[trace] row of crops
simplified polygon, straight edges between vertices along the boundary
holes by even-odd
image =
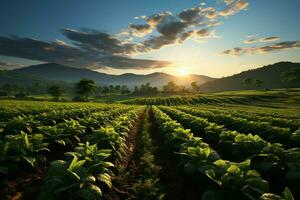
[[[300,182],[299,172],[300,168],[300,153],[298,137],[293,137],[300,133],[293,128],[299,121],[295,120],[291,124],[291,128],[285,128],[268,125],[270,123],[250,121],[247,120],[240,122],[241,119],[235,117],[228,114],[227,115],[211,112],[194,107],[184,106],[173,108],[165,106],[161,106],[154,109],[161,128],[161,132],[165,132],[166,140],[173,144],[176,152],[182,157],[180,164],[187,174],[193,174],[193,177],[199,176],[196,181],[200,181],[199,186],[207,186],[204,196],[216,195],[222,200],[221,196],[227,196],[228,199],[241,199],[246,198],[238,195],[245,195],[251,199],[258,199],[261,195],[265,198],[271,194],[263,194],[270,191],[276,193],[283,190],[288,187],[297,195]],[[285,145],[271,141],[281,141],[277,138],[281,138]],[[216,184],[213,186],[209,185],[211,180]],[[202,175],[207,175],[204,179]],[[238,190],[242,194],[237,194]],[[210,179],[203,182],[201,182],[206,179]]]
[[[116,169],[124,160],[128,151],[126,143],[130,130],[143,111],[143,107],[136,106],[102,105],[90,105],[82,106],[77,104],[57,105],[48,104],[35,109],[29,105],[13,108],[8,105],[7,109],[2,108],[2,115],[6,117],[6,121],[3,121],[1,125],[2,130],[0,136],[0,174],[3,186],[8,188],[1,188],[1,198],[6,199],[12,198],[15,194],[11,194],[4,189],[9,189],[11,181],[24,177],[31,173],[35,174],[42,170],[42,185],[39,189],[38,199],[100,199],[104,196],[103,191],[109,191],[112,186],[112,179],[117,173]],[[24,113],[21,115],[17,115],[13,112]]]
[[[192,185],[184,186],[193,188],[194,199],[283,199],[288,200],[300,197],[299,189],[300,181],[300,118],[296,115],[282,115],[278,113],[247,111],[231,107],[181,105],[177,106],[152,106],[113,104],[73,103],[53,103],[21,102],[12,104],[7,103],[0,105],[0,199],[89,199],[171,199],[169,193],[177,193],[171,187],[175,188],[176,182],[187,182]],[[182,175],[175,181],[171,178],[165,178],[162,173],[174,170]],[[174,156],[174,165],[165,165],[169,158],[159,156],[162,149],[171,153],[166,155]],[[155,144],[163,144],[158,148]]]
[[[170,106],[186,104],[188,105],[207,104],[220,104],[224,103],[235,104],[245,104],[257,101],[260,101],[264,99],[259,96],[247,96],[243,97],[239,96],[204,96],[198,95],[200,96],[183,96],[163,97],[159,97],[141,98],[137,98],[126,100],[121,101],[121,103],[127,104],[148,105],[166,105]]]

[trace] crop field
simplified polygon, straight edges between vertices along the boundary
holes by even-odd
[[[176,97],[130,99],[115,104],[23,101],[5,100],[0,101],[0,199],[10,199],[14,200],[27,199],[49,200],[82,199],[90,200],[103,199],[111,200],[132,199],[172,199],[180,200],[185,199],[222,200],[229,199],[244,200],[266,199],[291,200],[300,198],[300,116],[299,107],[297,103],[287,104],[267,97],[239,96],[230,97],[219,96],[211,97],[190,97],[186,98]]]

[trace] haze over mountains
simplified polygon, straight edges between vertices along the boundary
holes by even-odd
[[[192,82],[196,81],[199,85],[215,79],[207,76],[199,75],[189,75],[189,78],[182,78],[171,75],[166,73],[162,73],[158,72],[150,74],[144,75],[140,75],[129,73],[124,74],[120,75],[116,75],[101,73],[94,71],[86,69],[81,69],[69,67],[53,63],[46,63],[48,64],[35,65],[23,68],[12,70],[14,72],[30,75],[36,77],[40,77],[45,80],[58,81],[62,81],[71,83],[76,82],[82,78],[93,79],[98,85],[124,85],[133,86],[138,85],[149,82],[152,86],[156,86],[160,87],[166,84],[170,81],[174,81],[179,85],[188,85]]]
[[[280,62],[274,64],[242,72],[241,73],[226,77],[217,79],[202,75],[189,75],[185,77],[179,77],[164,73],[157,72],[155,73],[144,75],[139,75],[130,73],[119,75],[106,74],[86,69],[81,69],[69,67],[53,63],[42,64],[6,71],[8,70],[0,70],[0,84],[24,84],[22,85],[31,84],[37,82],[46,82],[47,84],[51,84],[59,82],[70,83],[72,84],[78,81],[82,78],[93,79],[98,85],[126,85],[131,87],[149,82],[153,86],[161,87],[170,81],[174,81],[178,85],[190,85],[191,82],[197,82],[200,86],[200,90],[206,92],[231,90],[254,89],[254,85],[252,88],[243,84],[243,79],[248,78],[257,79],[262,81],[262,88],[282,88],[286,86],[282,80],[282,74],[287,71],[293,68],[300,68],[300,63],[284,62]],[[300,83],[296,83],[295,87],[300,87]]]

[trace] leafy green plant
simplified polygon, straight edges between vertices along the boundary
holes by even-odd
[[[21,130],[21,134],[11,135],[6,135],[4,139],[0,143],[0,153],[1,155],[0,160],[1,166],[10,166],[17,163],[26,163],[33,167],[38,167],[42,163],[46,161],[46,159],[43,154],[45,152],[50,150],[46,148],[49,144],[44,142],[44,136],[40,134],[35,134],[29,135]],[[3,168],[4,172],[8,171]],[[8,170],[9,172],[9,167]]]
[[[49,170],[45,179],[38,199],[52,200],[53,199],[83,199],[92,200],[101,199],[103,194],[99,184],[101,182],[105,184],[109,187],[111,187],[111,176],[107,172],[111,171],[107,168],[113,166],[112,164],[103,160],[108,155],[104,155],[102,151],[97,153],[102,155],[97,155],[97,158],[104,158],[101,160],[92,160],[92,157],[88,157],[85,159],[80,160],[76,155],[84,156],[81,148],[77,150],[79,151],[73,154],[73,159],[67,161],[59,160],[52,162]],[[98,151],[93,147],[89,146],[89,144],[86,144],[86,149],[94,149],[93,152]]]
[[[106,149],[111,149],[113,150],[112,155],[113,159],[120,159],[125,153],[125,149],[127,148],[125,142],[125,138],[121,137],[121,135],[117,133],[113,127],[102,127],[99,129],[94,131],[94,133],[88,137],[88,141],[90,141],[96,144],[101,148]]]

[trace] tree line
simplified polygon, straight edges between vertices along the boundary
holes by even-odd
[[[88,101],[91,96],[99,95],[103,95],[115,93],[117,94],[136,95],[156,95],[159,93],[171,94],[184,93],[195,93],[199,92],[199,85],[195,82],[191,83],[190,87],[180,86],[176,84],[172,81],[168,82],[168,84],[163,86],[161,91],[156,87],[151,86],[150,83],[141,84],[140,86],[135,86],[132,91],[125,85],[121,85],[112,86],[114,85],[106,86],[97,86],[95,82],[92,80],[85,79],[81,79],[80,81],[75,84],[75,94],[74,101]],[[63,89],[58,85],[54,85],[48,88],[48,93],[52,96],[54,100],[59,100],[64,93]]]

